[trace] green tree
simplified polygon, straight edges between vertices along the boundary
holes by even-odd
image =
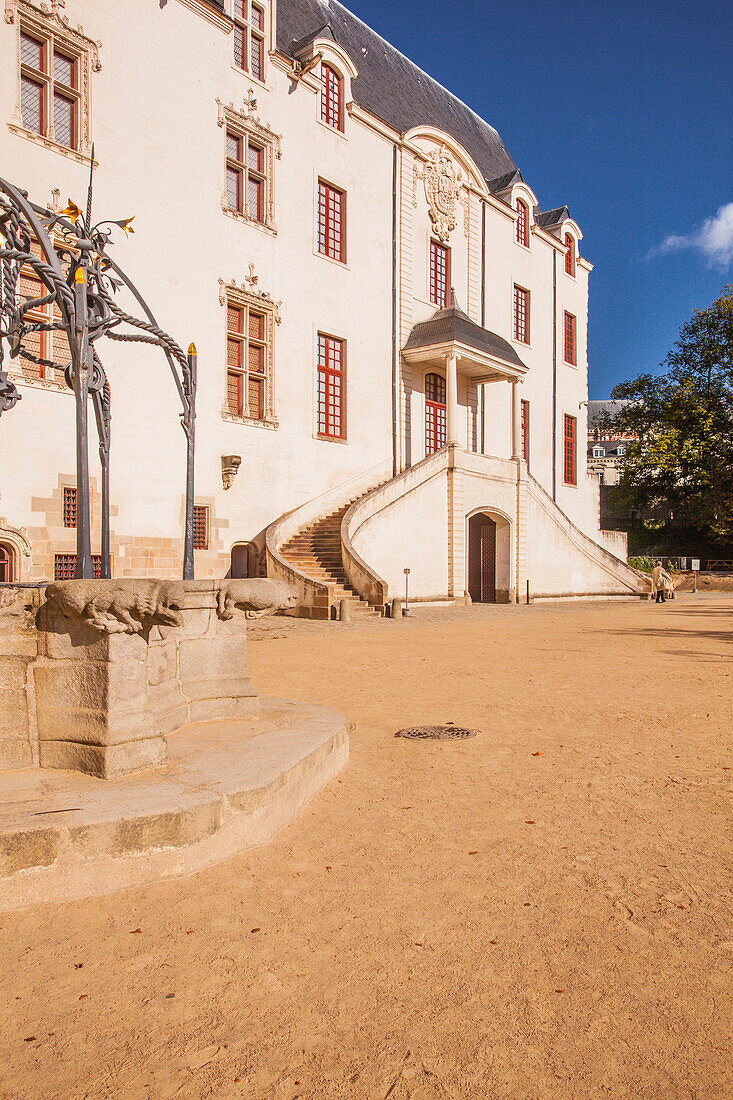
[[[636,441],[629,445],[618,497],[627,510],[647,517],[647,526],[662,528],[674,516],[678,530],[680,525],[710,546],[733,544],[733,285],[728,285],[708,309],[695,311],[691,319],[682,326],[679,339],[661,365],[664,370],[658,375],[644,374],[614,387],[611,397],[628,401],[614,419],[614,425],[636,435]]]

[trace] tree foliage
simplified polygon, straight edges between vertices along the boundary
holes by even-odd
[[[706,310],[697,310],[681,328],[679,339],[661,365],[664,370],[658,375],[644,374],[614,387],[611,397],[627,401],[612,423],[637,439],[628,446],[619,493],[629,511],[666,518],[676,514],[686,528],[696,530],[713,544],[733,542],[733,285],[728,285]]]

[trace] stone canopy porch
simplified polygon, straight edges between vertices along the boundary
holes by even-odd
[[[460,428],[459,377],[470,384],[479,385],[496,382],[509,382],[512,387],[511,420],[511,458],[517,460],[522,458],[520,384],[529,370],[509,342],[471,320],[459,306],[453,289],[449,306],[436,312],[431,318],[414,326],[402,351],[403,361],[421,371],[433,369],[437,372],[445,372],[446,394],[446,437],[443,445],[462,445]]]

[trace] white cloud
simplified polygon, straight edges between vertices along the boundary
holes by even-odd
[[[649,256],[669,253],[686,249],[692,249],[699,252],[707,259],[710,266],[724,269],[733,263],[733,201],[720,207],[714,216],[706,219],[699,228],[686,235],[673,234],[666,237],[658,248],[652,250]]]

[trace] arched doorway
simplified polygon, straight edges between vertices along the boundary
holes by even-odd
[[[249,578],[252,574],[252,556],[251,552],[252,548],[250,543],[240,543],[233,546],[231,552],[231,560],[229,577],[234,578]]]
[[[443,377],[435,373],[428,373],[425,378],[425,449],[426,457],[434,453],[446,445],[446,383]]]
[[[496,603],[496,522],[485,513],[479,512],[469,518],[468,586],[469,593],[474,603]]]
[[[0,543],[0,583],[7,583],[15,580],[13,566],[14,557],[12,548],[5,543]]]

